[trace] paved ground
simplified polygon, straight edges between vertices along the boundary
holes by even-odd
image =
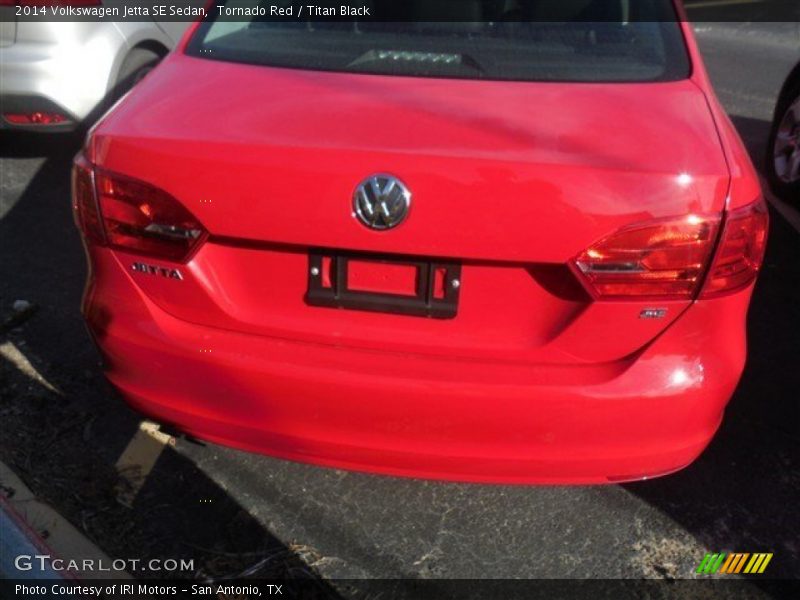
[[[13,466],[33,490],[58,507],[112,556],[181,556],[195,558],[195,568],[216,575],[237,573],[252,565],[262,574],[303,570],[309,564],[325,577],[632,577],[689,578],[706,550],[774,551],[770,572],[776,576],[800,578],[800,524],[796,510],[800,496],[799,422],[800,386],[800,234],[775,212],[768,254],[749,318],[750,364],[718,436],[697,463],[679,474],[660,480],[624,486],[539,488],[445,484],[369,476],[305,466],[183,440],[164,450],[131,509],[116,502],[114,465],[138,429],[139,420],[104,383],[77,311],[85,269],[79,239],[72,225],[68,202],[68,166],[75,143],[64,139],[59,146],[17,140],[3,147],[0,213],[0,322],[17,298],[34,302],[39,310],[19,328],[0,336],[0,458]],[[790,52],[781,36],[745,36],[707,24],[702,33],[703,47],[721,97],[759,162],[774,101],[775,72],[764,65],[762,43],[781,54]]]

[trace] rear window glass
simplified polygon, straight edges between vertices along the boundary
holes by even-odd
[[[388,11],[373,6],[369,20],[306,21],[299,18],[277,18],[270,15],[270,6],[282,6],[278,0],[218,0],[187,46],[187,54],[208,59],[298,69],[405,76],[527,81],[624,82],[686,79],[690,72],[689,60],[671,0],[397,0]],[[252,18],[245,15],[255,7],[263,14]],[[283,2],[297,13],[299,4]]]

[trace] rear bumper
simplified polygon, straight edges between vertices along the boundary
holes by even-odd
[[[663,475],[688,465],[703,451],[719,425],[725,407],[741,375],[745,359],[745,316],[751,290],[693,305],[655,341],[636,355],[610,363],[556,366],[467,360],[333,346],[244,334],[200,326],[174,318],[145,297],[109,250],[91,249],[96,277],[91,277],[83,307],[89,327],[105,359],[108,378],[134,408],[193,435],[238,448],[309,463],[395,475],[464,481],[510,483],[605,483]]]

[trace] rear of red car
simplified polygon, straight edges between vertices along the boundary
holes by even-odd
[[[659,476],[689,464],[711,440],[745,361],[745,314],[766,241],[767,214],[752,167],[710,88],[687,25],[675,21],[670,2],[651,1],[637,19],[559,22],[520,21],[291,24],[268,22],[205,21],[94,130],[74,169],[74,207],[92,264],[83,309],[113,385],[140,411],[200,437],[280,457],[381,473],[473,481],[545,483],[596,483]]]

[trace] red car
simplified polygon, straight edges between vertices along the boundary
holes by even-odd
[[[765,246],[768,218],[759,183],[744,148],[711,88],[689,26],[672,0],[633,2],[624,16],[609,1],[521,1],[511,13],[491,13],[504,3],[474,0],[457,4],[474,17],[471,22],[438,22],[425,13],[437,2],[405,3],[405,13],[375,21],[223,20],[224,2],[92,131],[74,166],[74,209],[91,265],[82,309],[111,381],[132,407],[197,437],[269,455],[318,464],[395,475],[482,482],[605,483],[657,477],[685,467],[701,453],[715,433],[746,362],[745,317]],[[544,10],[559,10],[559,22],[541,17]]]

